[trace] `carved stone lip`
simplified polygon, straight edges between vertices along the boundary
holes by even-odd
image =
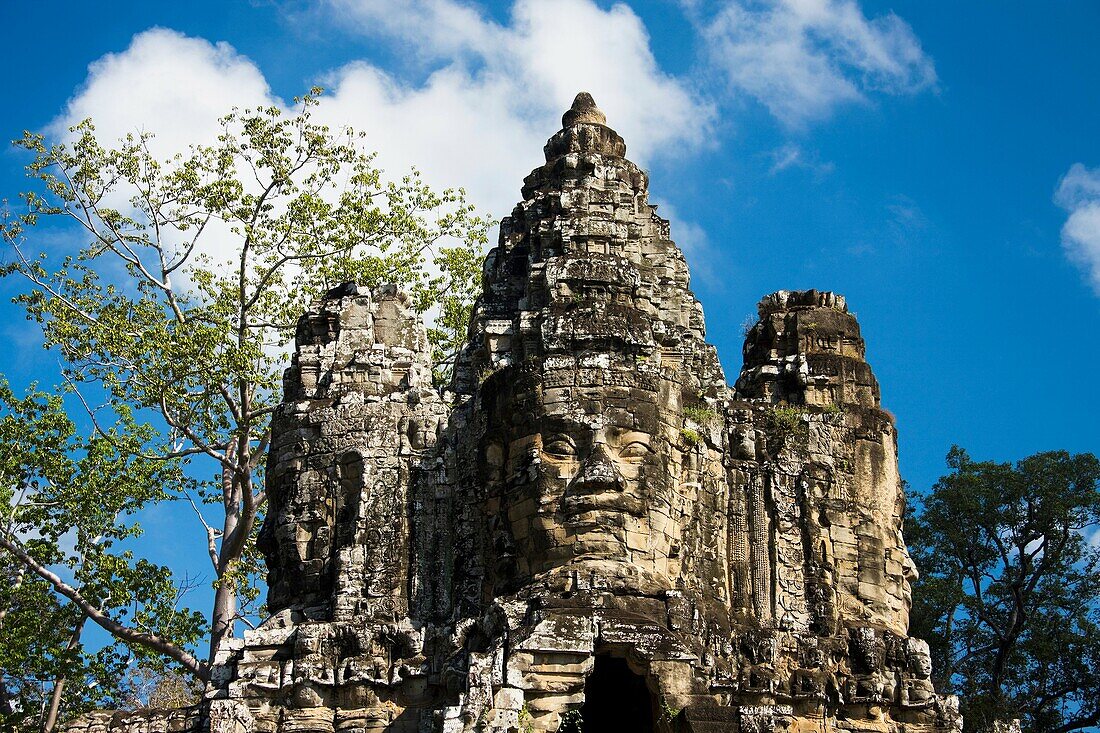
[[[620,490],[604,488],[600,488],[575,490],[561,500],[560,507],[564,512],[572,518],[577,519],[577,515],[592,512],[602,514],[628,514],[639,517],[644,516],[646,512],[646,503],[644,499],[626,493]]]

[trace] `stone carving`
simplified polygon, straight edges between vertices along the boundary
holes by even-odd
[[[499,244],[486,257],[483,289],[449,391],[433,390],[426,333],[401,294],[389,288],[366,294],[351,284],[332,291],[299,322],[296,353],[284,380],[285,399],[275,416],[267,475],[270,503],[260,545],[268,562],[270,620],[223,645],[203,704],[187,711],[89,715],[68,728],[73,733],[156,730],[283,733],[576,730],[576,720],[618,721],[638,731],[828,731],[942,732],[962,730],[956,702],[934,692],[927,644],[906,636],[913,567],[900,531],[904,504],[893,421],[883,410],[856,320],[838,294],[813,291],[775,293],[764,298],[745,343],[743,368],[732,389],[706,337],[702,309],[690,290],[687,264],[648,197],[646,173],[625,158],[626,146],[589,95],[581,93],[544,149],[546,161],[524,180],[522,200],[501,224]]]

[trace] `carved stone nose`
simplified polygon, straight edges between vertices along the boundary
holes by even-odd
[[[598,443],[594,447],[582,466],[580,472],[575,481],[575,485],[591,488],[610,488],[619,486],[619,475],[606,448],[602,443]]]

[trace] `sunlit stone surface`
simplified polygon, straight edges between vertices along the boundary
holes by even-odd
[[[340,287],[302,318],[268,461],[269,507],[260,542],[270,570],[269,621],[224,645],[206,702],[192,711],[89,715],[69,731],[181,731],[323,733],[577,730],[578,714],[590,731],[881,731],[890,733],[961,730],[956,703],[932,690],[928,646],[906,635],[913,567],[900,531],[904,504],[893,421],[881,406],[857,322],[840,295],[814,291],[774,293],[760,301],[759,320],[746,337],[742,372],[732,389],[707,341],[702,309],[691,292],[685,259],[647,196],[647,174],[625,158],[626,146],[588,94],[581,93],[545,147],[546,162],[524,180],[522,196],[485,263],[484,288],[449,393],[433,391],[426,334],[401,293]]]

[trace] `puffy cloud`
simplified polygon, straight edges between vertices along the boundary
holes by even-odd
[[[187,36],[171,29],[153,28],[135,35],[127,49],[106,55],[90,64],[88,77],[67,104],[64,112],[51,124],[51,133],[58,138],[68,137],[68,128],[89,117],[95,125],[98,139],[108,146],[129,134],[152,133],[148,146],[155,158],[166,159],[177,153],[186,153],[190,145],[214,143],[221,129],[219,122],[231,109],[282,104],[272,93],[263,74],[252,61],[236,52],[230,45]],[[195,250],[218,261],[230,256],[237,241],[226,222],[209,222]],[[112,207],[133,213],[129,203],[134,191],[118,187],[105,200]],[[186,239],[182,233],[172,228],[161,231],[162,241],[179,246]]]
[[[332,96],[322,108],[329,121],[342,120],[366,131],[386,167],[395,169],[419,160],[429,180],[437,185],[462,183],[478,202],[500,216],[514,203],[521,178],[538,163],[537,153],[578,91],[590,91],[614,127],[627,139],[631,158],[643,163],[705,144],[716,113],[682,81],[661,71],[651,51],[647,31],[635,13],[623,3],[604,10],[590,0],[516,0],[505,26],[486,18],[476,8],[449,0],[331,0],[327,7],[334,18],[361,33],[375,37],[400,38],[418,57],[444,61],[421,85],[400,83],[396,76],[362,61],[335,71],[331,78]]]
[[[936,81],[934,66],[907,23],[892,13],[868,20],[855,0],[733,0],[712,11],[712,4],[690,0],[683,2],[688,13],[696,20],[706,45],[709,60],[727,80],[732,92],[750,94],[786,125],[794,128],[827,116],[841,104],[865,101],[867,93],[911,94],[932,87]]]
[[[202,39],[189,37],[169,29],[153,28],[135,36],[126,51],[105,55],[91,64],[86,81],[68,103],[64,113],[53,123],[53,133],[62,135],[66,128],[88,117],[92,118],[102,140],[116,140],[130,133],[151,132],[156,135],[150,147],[160,156],[187,150],[189,144],[213,141],[218,131],[218,120],[232,108],[274,103],[268,84],[256,65],[225,43],[214,44]]]
[[[350,31],[401,42],[403,48],[438,67],[423,79],[410,83],[399,73],[407,69],[385,69],[361,59],[330,72],[323,81],[330,90],[316,114],[331,125],[349,125],[367,133],[366,145],[379,153],[379,164],[394,177],[416,164],[434,187],[465,186],[473,203],[497,216],[508,214],[524,175],[540,162],[538,152],[578,90],[590,90],[629,145],[631,157],[643,163],[705,144],[715,112],[681,80],[662,72],[653,56],[644,23],[623,3],[604,10],[591,0],[516,0],[506,25],[487,18],[477,7],[449,0],[329,0],[323,11],[328,21]],[[232,108],[277,103],[258,67],[228,46],[158,28],[136,35],[128,49],[103,57],[89,66],[89,76],[56,124],[57,131],[90,115],[105,140],[144,130],[155,132],[154,152],[166,155],[215,136],[218,118]]]
[[[661,72],[650,50],[648,34],[640,19],[625,4],[616,4],[605,12],[589,0],[561,0],[551,3],[534,0],[519,0],[514,7],[514,34],[510,41],[513,73],[519,73],[528,104],[548,99],[558,114],[562,101],[568,103],[576,92],[583,89],[592,92],[612,123],[624,136],[640,161],[680,144],[696,145],[705,143],[714,111],[708,104],[698,99],[684,82]]]
[[[421,167],[428,182],[437,187],[463,185],[474,204],[498,217],[509,214],[517,199],[522,178],[541,162],[540,150],[578,91],[591,92],[610,123],[627,141],[630,157],[641,164],[707,145],[716,111],[685,82],[662,71],[653,56],[645,26],[630,8],[621,2],[605,10],[591,0],[515,0],[505,24],[485,17],[475,6],[447,0],[329,0],[327,10],[343,27],[373,38],[401,40],[403,50],[439,67],[420,84],[404,82],[394,73],[360,60],[334,71],[326,85],[332,90],[318,111],[330,124],[350,124],[366,133],[369,146],[378,151],[378,165],[395,175],[413,163]],[[697,259],[707,247],[705,232],[662,204],[662,213],[671,219],[675,238]]]
[[[1080,163],[1075,163],[1060,182],[1054,198],[1056,204],[1070,213],[1061,231],[1062,243],[1068,257],[1084,269],[1096,294],[1100,296],[1100,168],[1088,169]]]
[[[500,42],[505,31],[496,24],[486,20],[478,8],[450,0],[326,0],[325,5],[338,25],[365,35],[396,38],[411,45],[422,57],[432,59],[445,58],[464,53],[481,54]]]
[[[378,164],[394,177],[416,164],[433,187],[465,186],[474,205],[498,217],[508,214],[525,173],[540,163],[539,150],[578,90],[589,90],[627,141],[631,157],[645,166],[710,146],[718,108],[687,79],[666,73],[655,60],[645,24],[625,2],[602,7],[594,0],[514,0],[503,19],[493,19],[477,4],[463,0],[327,0],[311,18],[400,48],[397,65],[384,69],[368,59],[351,61],[320,80],[330,89],[315,114],[332,126],[348,125],[367,132],[366,146],[379,152]],[[907,25],[894,15],[867,20],[854,0],[735,0],[699,26],[734,89],[755,95],[790,124],[823,115],[842,101],[859,99],[869,90],[911,92],[933,83],[936,74]],[[134,37],[129,49],[99,58],[55,125],[55,132],[90,115],[105,139],[143,130],[155,132],[154,153],[166,155],[214,138],[218,118],[234,106],[280,105],[257,66],[229,46],[155,27]],[[796,155],[776,160],[776,169],[817,163],[792,147]],[[702,243],[705,239],[686,222],[674,221],[674,230]],[[702,17],[706,1],[693,0],[695,17]]]
[[[331,77],[332,90],[316,113],[330,125],[348,124],[366,133],[366,145],[379,153],[375,163],[391,176],[399,176],[413,164],[422,170],[426,180],[435,187],[464,186],[471,201],[496,216],[507,215],[517,199],[522,178],[535,166],[548,129],[513,113],[508,103],[508,81],[488,76],[474,77],[461,68],[449,68],[436,72],[420,87],[408,87],[397,82],[392,76],[364,62],[345,66]]]

